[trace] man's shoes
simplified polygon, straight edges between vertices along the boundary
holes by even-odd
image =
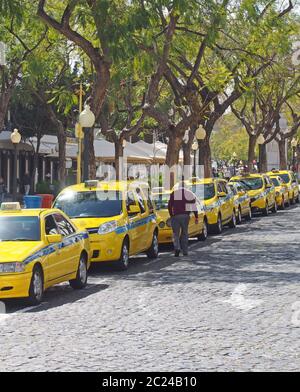
[[[180,253],[180,250],[175,250],[175,257],[179,257]]]

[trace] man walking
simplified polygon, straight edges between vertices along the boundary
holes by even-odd
[[[29,173],[25,173],[24,177],[23,178],[24,191],[26,196],[29,195],[30,191],[31,183],[31,179],[29,175]]]
[[[170,198],[168,205],[169,213],[171,217],[171,222],[173,233],[174,245],[175,253],[175,257],[179,257],[181,248],[184,256],[188,255],[188,241],[189,237],[188,233],[188,229],[190,217],[190,213],[193,212],[195,216],[195,221],[198,225],[198,213],[197,209],[196,198],[194,194],[189,190],[185,188],[185,184],[182,182],[181,186],[176,190],[171,193]]]

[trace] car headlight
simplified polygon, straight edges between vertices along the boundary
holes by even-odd
[[[277,191],[276,194],[277,197],[280,196],[280,192]]]
[[[261,193],[253,197],[254,200],[257,200],[264,197],[264,193]]]
[[[161,221],[159,224],[159,228],[164,228],[165,226],[165,222]]]
[[[168,220],[167,218],[166,224],[169,228],[170,227],[172,226],[171,222],[171,218],[169,218]]]
[[[23,263],[17,262],[11,262],[9,263],[0,263],[0,273],[17,273],[24,272],[25,268],[25,266]]]
[[[109,221],[111,222],[107,222],[101,225],[100,226],[98,230],[98,234],[107,234],[113,232],[117,227],[117,221]]]
[[[220,203],[219,202],[215,202],[207,206],[205,206],[205,211],[209,211],[214,209],[218,207],[219,207]]]

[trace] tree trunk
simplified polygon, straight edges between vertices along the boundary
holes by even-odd
[[[280,170],[287,170],[287,166],[286,149],[286,140],[284,139],[279,141],[278,142],[279,154],[280,166]]]
[[[118,180],[122,179],[121,176],[122,174],[124,161],[123,163],[122,160],[124,155],[123,140],[119,140],[114,143],[115,145],[115,164],[116,180]]]
[[[183,154],[183,162],[185,166],[190,166],[191,164],[191,147],[190,143],[184,143],[182,144]]]
[[[266,144],[263,144],[259,146],[259,169],[260,173],[264,173],[267,172],[267,157],[266,148]]]
[[[166,165],[170,167],[170,168],[175,165],[179,164],[179,155],[182,144],[182,138],[177,134],[174,135],[174,133],[170,131],[169,135],[169,139],[166,156]]]
[[[208,178],[212,177],[212,168],[211,155],[210,142],[210,138],[207,134],[206,139],[199,141],[199,164],[202,168],[201,169],[204,175],[204,178]]]
[[[58,132],[57,138],[58,137],[59,154],[58,171],[58,175],[60,183],[60,186],[63,188],[65,186],[66,178],[66,138],[65,131],[63,125],[59,120],[57,128]]]
[[[250,137],[249,135],[248,153],[248,169],[250,173],[252,173],[254,169],[253,161],[255,160],[255,154],[256,140],[257,140],[256,136],[252,135]]]
[[[9,104],[11,97],[11,91],[6,91],[8,92],[2,93],[0,95],[0,132],[2,131],[4,127],[5,119],[8,109]]]

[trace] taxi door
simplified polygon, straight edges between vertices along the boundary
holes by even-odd
[[[138,248],[139,246],[138,252],[142,251],[149,248],[151,246],[152,240],[152,226],[153,224],[149,218],[149,205],[147,202],[147,196],[145,196],[145,194],[143,190],[142,190],[138,187],[135,191],[136,198],[141,211],[140,221],[141,223],[139,230],[139,237]]]
[[[143,228],[140,226],[141,222],[141,212],[136,214],[130,214],[129,210],[130,206],[138,206],[140,211],[140,208],[135,194],[136,193],[131,190],[130,189],[127,193],[126,198],[126,206],[128,217],[129,234],[130,242],[130,254],[134,254],[138,253],[139,250],[141,245],[140,244],[141,232]]]
[[[63,238],[62,243],[58,245],[60,252],[60,262],[61,264],[59,269],[62,277],[69,274],[77,271],[78,267],[81,246],[79,236],[76,236],[76,231],[72,224],[61,214],[55,212],[54,218],[58,227],[59,232]]]
[[[276,194],[274,190],[275,189],[273,184],[269,177],[265,176],[264,177],[265,189],[267,196],[267,197],[269,201],[269,206],[271,206],[275,204],[275,198]]]
[[[229,219],[231,217],[232,213],[231,204],[229,201],[229,197],[228,190],[227,190],[225,182],[221,181],[218,181],[217,184],[217,190],[219,194],[219,192],[226,193],[226,197],[219,198],[221,205],[220,204],[221,213],[223,221],[225,221]]]
[[[63,270],[61,272],[62,256],[60,248],[60,243],[55,243],[48,246],[47,251],[47,257],[45,271],[45,281],[49,282],[56,280],[59,276],[63,274]],[[46,236],[51,235],[60,234],[53,214],[48,214],[50,215],[45,216],[44,223],[44,231]]]

